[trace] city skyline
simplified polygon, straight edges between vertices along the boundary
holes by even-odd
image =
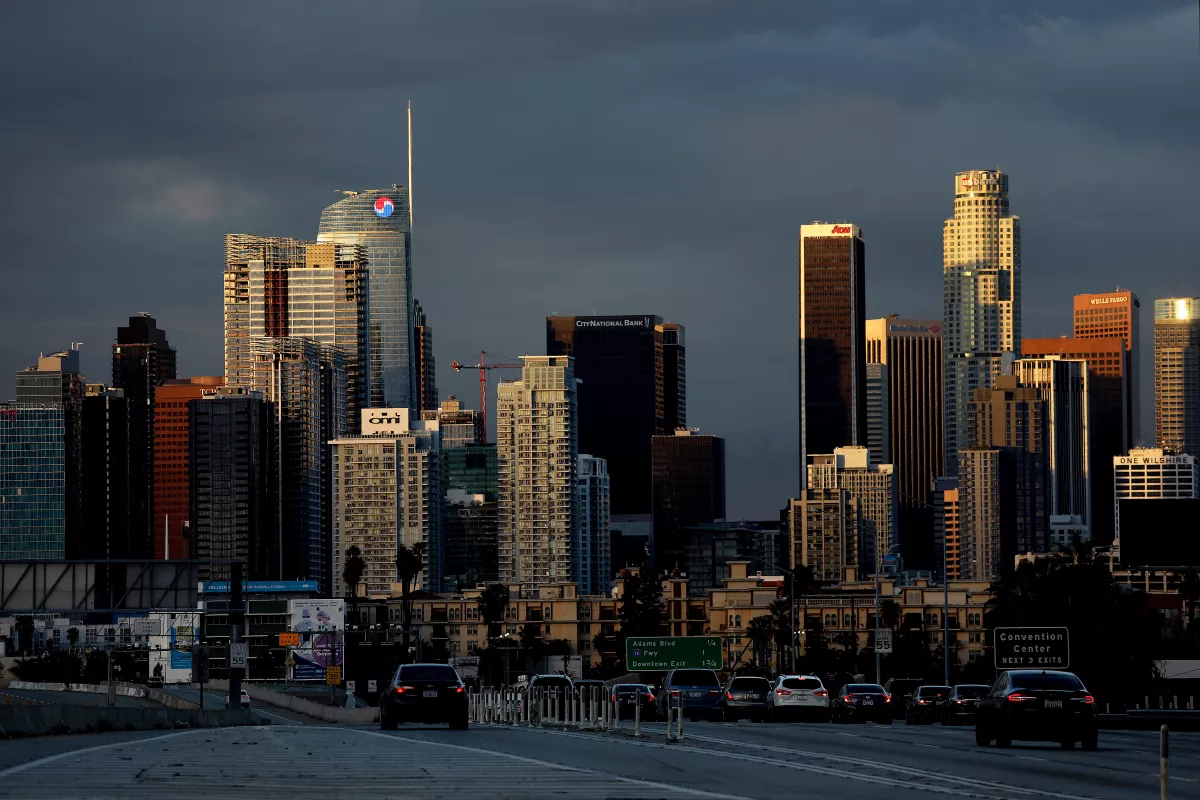
[[[632,37],[620,24],[592,39],[566,16],[552,19],[556,31],[587,40],[561,77],[540,78],[541,97],[516,104],[488,139],[465,124],[478,114],[495,114],[528,73],[484,76],[480,61],[463,64],[451,84],[388,84],[400,98],[413,96],[416,116],[416,186],[423,196],[413,287],[437,333],[434,356],[442,365],[480,351],[539,354],[545,316],[651,309],[689,327],[689,422],[728,440],[730,517],[759,518],[780,507],[797,485],[795,346],[792,341],[795,236],[801,223],[814,218],[854,218],[872,239],[867,274],[867,315],[941,319],[938,231],[945,216],[947,175],[998,164],[1013,178],[1013,208],[1023,216],[1023,337],[1071,334],[1070,297],[1126,285],[1149,306],[1158,298],[1195,295],[1191,199],[1176,185],[1156,179],[1196,162],[1181,136],[1190,119],[1165,97],[1195,95],[1195,50],[1171,44],[1195,27],[1195,7],[1163,2],[1132,12],[1074,8],[1076,25],[1055,30],[1047,43],[1005,27],[999,34],[1030,59],[1093,91],[1093,107],[1074,101],[1017,119],[1014,97],[1000,96],[990,131],[945,115],[945,104],[977,102],[941,72],[925,83],[942,106],[929,109],[883,80],[852,72],[845,98],[797,88],[764,107],[750,98],[719,121],[708,120],[674,159],[678,128],[759,79],[765,65],[781,66],[788,79],[812,57],[770,52],[757,62],[705,14],[675,53],[672,35],[652,32],[627,57],[614,46]],[[82,371],[93,382],[108,382],[107,358],[116,326],[145,308],[170,335],[182,376],[220,374],[220,237],[229,231],[254,230],[310,240],[314,216],[336,199],[332,188],[404,182],[402,100],[366,119],[389,130],[330,130],[317,122],[288,134],[301,139],[285,148],[273,129],[242,152],[217,135],[210,144],[191,137],[229,132],[238,116],[228,109],[187,133],[152,129],[158,143],[107,141],[114,120],[98,109],[82,126],[66,111],[80,150],[56,162],[53,136],[6,165],[18,185],[71,185],[75,202],[90,204],[95,212],[60,234],[42,282],[6,302],[0,365],[9,374],[28,366],[32,355],[83,341]],[[737,67],[710,95],[687,94],[636,124],[620,113],[562,106],[552,145],[513,147],[512,135],[546,120],[539,106],[565,97],[595,70],[646,58],[650,77],[629,102],[665,94],[664,79],[699,57],[710,36]],[[822,97],[861,125],[874,114],[917,150],[904,165],[889,148],[865,152],[799,108]],[[3,222],[15,246],[9,267],[32,262],[48,230],[35,222],[50,193],[5,200]],[[878,36],[905,54],[925,35],[952,50],[974,25],[919,18],[913,28],[880,16]],[[1151,322],[1142,318],[1142,438],[1153,429]],[[810,39],[818,55],[842,34],[820,19],[810,35],[785,11],[774,25],[784,38]],[[711,243],[712,195],[737,194],[722,241]],[[473,375],[441,373],[441,396],[473,397]],[[1077,54],[1107,40],[1120,25],[1123,45],[1098,65]],[[666,182],[650,198],[630,196],[641,171],[658,168]],[[57,68],[41,74],[41,92],[61,100],[74,92]],[[759,414],[730,415],[738,386],[754,386]],[[863,182],[886,167],[899,172],[892,185],[862,192]],[[38,138],[40,120],[13,127],[18,144]],[[1141,231],[1152,225],[1179,231],[1179,236],[1146,239]],[[218,77],[214,95],[237,105],[230,82]],[[1143,113],[1115,116],[1097,109],[1131,103]],[[1028,147],[1032,134],[1045,138],[1052,160]],[[113,67],[81,45],[84,66]],[[36,113],[37,99],[20,94],[16,109]],[[594,224],[597,203],[616,216]],[[570,187],[584,175],[592,185],[582,194]],[[40,63],[17,47],[6,57]],[[497,165],[496,152],[509,152],[513,165]],[[626,235],[596,238],[618,226]],[[823,162],[847,163],[834,174]],[[340,67],[329,80],[351,79]]]

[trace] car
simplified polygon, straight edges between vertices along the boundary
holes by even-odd
[[[455,668],[446,664],[430,663],[402,664],[397,670],[385,692],[381,693],[379,710],[381,730],[395,730],[399,724],[412,722],[430,724],[447,722],[452,730],[466,730],[468,726],[468,703],[466,689]]]
[[[977,746],[989,746],[994,739],[998,747],[1009,747],[1014,740],[1041,741],[1058,741],[1064,749],[1072,749],[1078,741],[1085,750],[1096,750],[1098,745],[1098,719],[1096,702],[1077,675],[1068,671],[1045,670],[1009,670],[1000,674],[980,702],[976,713],[975,736]]]
[[[833,701],[832,718],[833,722],[863,722],[870,721],[890,725],[893,721],[893,697],[879,684],[864,684],[848,684],[842,687]]]
[[[830,702],[829,693],[820,678],[810,675],[784,675],[777,678],[768,697],[768,715],[774,721],[783,721],[805,717],[822,721],[828,721],[830,717]]]
[[[246,689],[241,689],[240,692],[238,706],[244,708],[249,708],[251,704],[251,699]],[[230,703],[227,696],[225,704],[226,709],[230,708]]]
[[[948,697],[952,690],[950,686],[937,686],[926,685],[917,688],[909,698],[905,714],[906,724],[915,725],[931,724],[935,721],[940,721],[941,713],[940,703],[944,698]]]
[[[925,681],[920,679],[906,678],[890,678],[883,686],[884,691],[892,698],[890,707],[895,718],[899,719],[905,716],[908,701],[912,693],[919,687],[924,685]]]
[[[568,703],[574,689],[574,683],[570,677],[564,674],[540,674],[530,677],[528,684],[528,691],[531,698],[531,715],[540,719],[541,710],[545,707],[547,719],[566,720]]]
[[[725,696],[723,712],[723,719],[732,721],[742,718],[763,722],[768,714],[768,699],[773,691],[773,685],[767,678],[752,676],[738,676],[730,679],[725,686]]]
[[[634,719],[637,712],[637,707],[641,705],[641,720],[649,720],[657,718],[657,710],[656,697],[650,686],[643,684],[618,684],[611,689],[611,700],[617,704],[617,712],[621,719]]]
[[[981,698],[988,693],[989,686],[980,684],[959,684],[952,687],[951,693],[940,702],[940,718],[944,726],[950,726],[964,723],[969,724],[974,724],[977,708]]]
[[[667,719],[667,709],[674,699],[682,709],[685,718],[690,720],[705,717],[718,720],[722,715],[724,695],[716,672],[710,669],[700,669],[688,668],[671,670],[664,681],[662,690],[658,696],[658,711],[660,718]]]

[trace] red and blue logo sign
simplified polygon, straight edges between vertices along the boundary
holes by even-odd
[[[392,200],[385,196],[378,197],[374,204],[374,211],[378,217],[385,218],[391,216],[394,211],[394,205]]]

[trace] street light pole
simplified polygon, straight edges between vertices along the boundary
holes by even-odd
[[[875,675],[877,684],[882,685],[881,674],[881,653],[879,648],[878,635],[880,628],[880,588],[879,575],[881,564],[881,560],[876,545],[876,558],[877,562],[874,579],[875,611]]]
[[[947,538],[943,530],[943,573],[942,577],[943,585],[943,638],[944,660],[944,685],[950,685],[949,644],[948,605],[948,571]]]
[[[791,644],[791,670],[792,674],[796,674],[797,648],[797,642],[796,640],[797,634],[796,601],[795,582],[795,570],[793,569],[790,574],[791,596]]]

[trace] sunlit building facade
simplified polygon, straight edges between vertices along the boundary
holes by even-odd
[[[1155,300],[1155,320],[1154,329],[1156,445],[1169,453],[1200,454],[1200,298],[1168,298]]]

